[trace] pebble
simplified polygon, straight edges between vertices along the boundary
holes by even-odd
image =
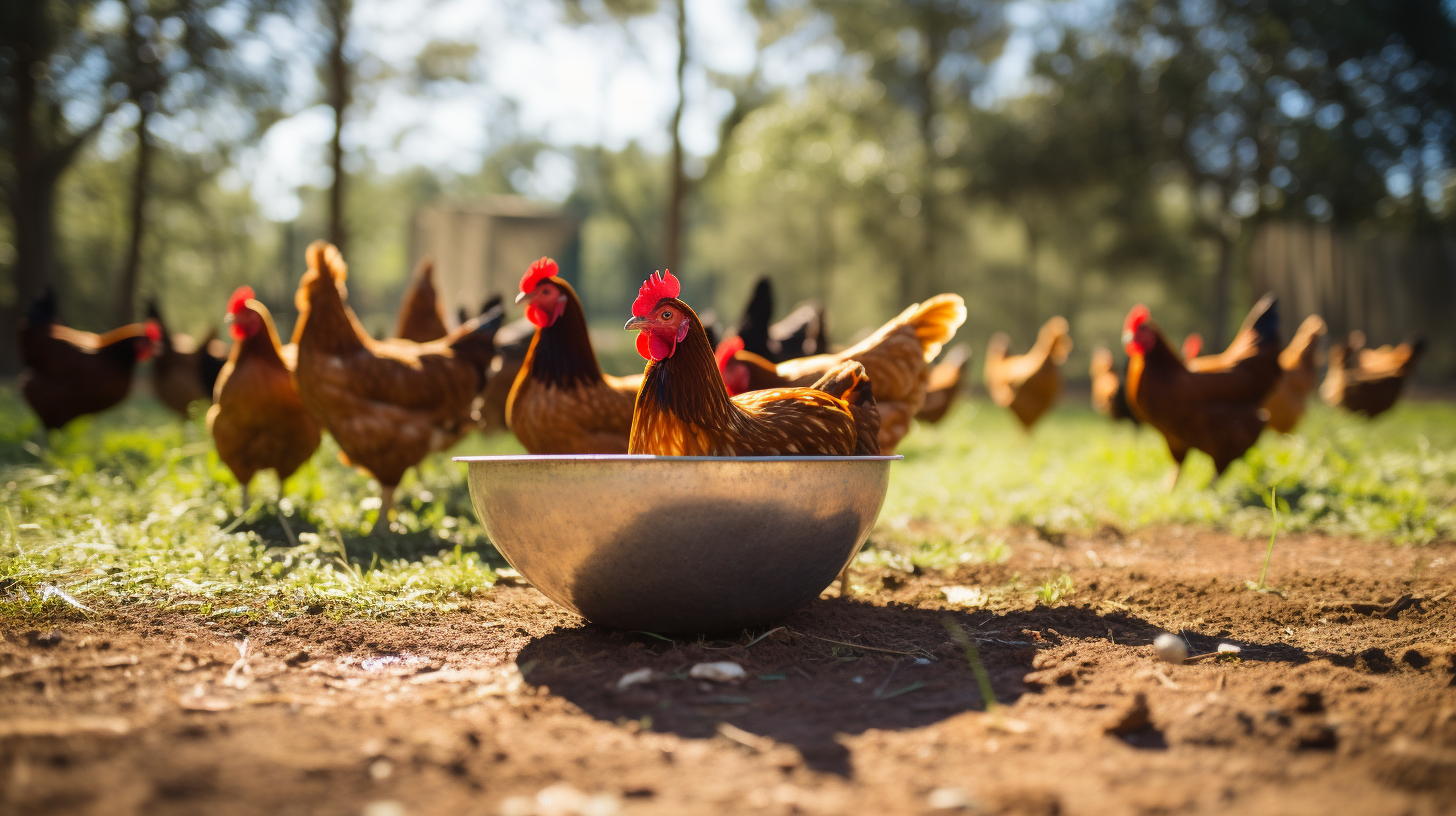
[[[1164,662],[1177,665],[1182,664],[1188,655],[1187,647],[1182,638],[1171,633],[1163,633],[1156,638],[1153,645],[1158,659]]]
[[[746,673],[742,666],[734,662],[728,661],[699,663],[695,665],[689,671],[690,678],[718,682],[730,682],[746,679]]]

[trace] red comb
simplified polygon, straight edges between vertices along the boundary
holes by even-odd
[[[1134,332],[1150,319],[1150,313],[1149,308],[1142,304],[1138,304],[1132,308],[1125,321],[1124,328],[1124,332]]]
[[[1182,355],[1185,360],[1190,360],[1198,356],[1202,349],[1203,339],[1199,333],[1195,332],[1188,335],[1185,339],[1182,348]]]
[[[159,322],[153,319],[148,319],[144,325],[144,330],[148,340],[155,343],[162,339],[162,331]]]
[[[556,262],[548,257],[542,257],[533,263],[521,280],[520,291],[524,293],[531,293],[540,281],[558,275],[559,268]]]
[[[246,300],[255,299],[254,290],[249,286],[245,285],[238,288],[231,296],[227,308],[227,313],[236,316],[244,307]]]
[[[632,307],[632,312],[635,317],[645,317],[662,298],[676,298],[680,293],[680,281],[667,270],[652,273],[640,288],[639,293]]]
[[[744,341],[738,334],[724,339],[719,345],[715,354],[720,372],[726,372],[727,366],[737,352],[742,351],[745,347]]]

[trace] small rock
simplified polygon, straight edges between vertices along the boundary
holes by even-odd
[[[654,676],[654,672],[650,669],[644,668],[627,673],[620,678],[616,685],[617,690],[621,691],[642,683],[650,682]]]
[[[966,792],[958,788],[940,788],[931,792],[927,798],[927,806],[933,810],[965,810],[974,806],[974,802]]]
[[[1139,692],[1125,708],[1110,718],[1104,728],[1104,732],[1119,735],[1137,731],[1151,724],[1150,712],[1147,705],[1145,695]]]
[[[694,679],[705,680],[715,682],[731,682],[746,679],[746,673],[742,666],[734,662],[728,661],[697,663],[689,670],[689,676]]]
[[[392,775],[394,768],[393,763],[387,759],[382,757],[374,760],[368,768],[369,777],[375,781],[383,781],[387,779]]]
[[[1228,643],[1219,643],[1216,649],[1216,653],[1221,654],[1237,654],[1241,653],[1241,648],[1236,645]]]
[[[367,803],[362,810],[362,816],[405,816],[406,810],[400,802],[389,800],[381,800]]]
[[[1164,662],[1176,665],[1182,664],[1186,659],[1188,655],[1187,647],[1182,638],[1171,633],[1163,633],[1156,638],[1153,644],[1157,658]]]
[[[989,600],[987,593],[981,587],[959,586],[944,586],[941,590],[948,603],[954,606],[977,608],[984,606]]]

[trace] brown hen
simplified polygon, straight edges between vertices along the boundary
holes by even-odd
[[[334,437],[348,461],[368,471],[382,486],[381,520],[387,518],[395,490],[405,471],[433,452],[448,448],[471,428],[471,405],[486,382],[501,313],[476,318],[440,340],[424,344],[403,340],[376,341],[367,334],[346,302],[347,267],[335,246],[318,240],[307,249],[308,269],[295,296],[299,315],[294,331],[297,359],[295,382],[307,413]]]
[[[286,480],[313,455],[321,440],[319,427],[304,409],[269,310],[255,298],[252,288],[244,286],[237,290],[229,301],[227,314],[234,343],[215,386],[214,403],[207,413],[207,425],[221,459],[240,483],[243,509],[247,509],[250,482],[260,470],[273,470],[277,474],[281,501]]]
[[[1059,316],[1050,319],[1039,331],[1037,341],[1030,351],[1022,355],[1009,355],[1010,337],[1003,333],[995,334],[988,343],[984,376],[991,399],[999,406],[1009,408],[1028,432],[1044,413],[1054,406],[1062,391],[1063,379],[1059,368],[1073,348],[1067,321]]]
[[[1424,339],[1418,337],[1398,345],[1366,350],[1364,332],[1354,331],[1344,342],[1331,345],[1327,377],[1321,388],[1321,395],[1328,404],[1373,418],[1392,408],[1399,398],[1425,347]]]
[[[524,447],[532,454],[627,453],[634,404],[641,377],[615,377],[602,373],[589,338],[584,311],[572,286],[559,276],[556,262],[544,257],[533,264],[523,277],[517,302],[525,301],[527,317],[537,328],[506,404],[506,421]]]
[[[434,284],[434,264],[431,257],[426,256],[419,263],[408,284],[402,297],[394,337],[421,343],[430,342],[445,337],[448,333]]]

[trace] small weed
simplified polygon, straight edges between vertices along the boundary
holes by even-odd
[[[996,711],[998,705],[989,676],[981,660],[975,643],[953,617],[947,615],[942,618],[943,626],[954,640],[965,649],[965,654],[982,696],[985,712],[990,713]]]
[[[1271,588],[1266,585],[1267,573],[1276,542],[1279,529],[1278,524],[1278,515],[1279,501],[1277,495],[1277,487],[1271,487],[1270,495],[1266,502],[1271,514],[1271,530],[1270,539],[1261,571],[1257,582],[1251,581],[1244,582],[1247,588],[1256,592],[1277,594],[1284,598],[1285,593],[1282,589]],[[1285,508],[1289,509],[1286,503]]]
[[[1055,606],[1062,602],[1075,593],[1075,586],[1069,574],[1061,573],[1060,575],[1043,583],[1035,591],[1035,595],[1041,603],[1049,607]]]

